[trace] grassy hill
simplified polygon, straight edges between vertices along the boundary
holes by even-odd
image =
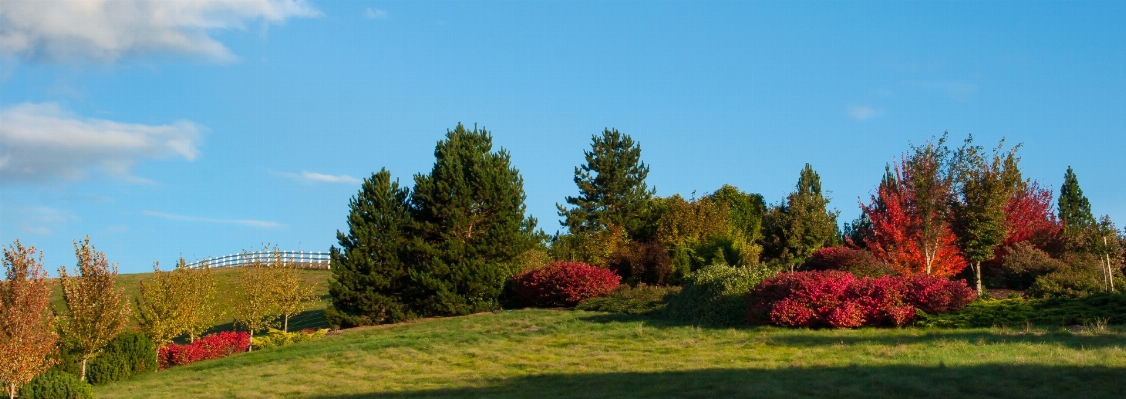
[[[98,398],[262,398],[285,397],[324,398],[626,398],[674,397],[687,398],[735,397],[950,398],[1126,398],[1126,330],[1004,329],[943,330],[923,329],[795,330],[767,327],[720,329],[699,328],[650,318],[565,310],[526,310],[460,317],[422,320],[403,324],[347,330],[320,340],[252,352],[143,375],[129,381],[96,387]]]
[[[331,299],[328,293],[328,281],[331,277],[331,272],[327,270],[298,270],[306,283],[315,286],[315,295],[318,299],[309,304],[306,311],[290,320],[290,330],[306,328],[323,328],[328,327],[323,311]],[[233,267],[231,268],[215,268],[211,270],[217,281],[218,303],[217,309],[225,315],[219,324],[213,327],[211,331],[233,330],[233,320],[230,316],[232,304],[230,292],[234,292],[236,277],[242,273],[244,269]],[[118,287],[122,288],[129,299],[130,303],[134,303],[133,298],[139,295],[139,282],[152,278],[153,273],[140,273],[138,274],[119,274],[116,283]],[[63,295],[61,289],[57,284],[57,279],[52,279],[52,304],[57,309],[64,309]]]

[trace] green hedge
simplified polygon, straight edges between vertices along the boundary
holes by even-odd
[[[72,374],[60,371],[48,371],[33,379],[19,390],[19,399],[90,399],[94,398],[92,386]]]
[[[87,362],[87,382],[98,385],[128,379],[135,375],[157,370],[157,361],[156,348],[153,342],[143,333],[132,331],[128,331],[120,334],[108,343],[101,353]]]
[[[643,284],[635,286],[623,285],[603,297],[591,297],[576,305],[577,310],[595,311],[630,314],[649,314],[659,312],[665,308],[668,297],[681,291],[679,287],[661,286],[651,286]]]
[[[697,325],[721,326],[746,325],[748,308],[747,295],[762,281],[777,274],[776,270],[769,268],[738,267],[725,265],[712,265],[704,267],[689,275],[681,292],[669,299],[665,314],[670,319],[687,322]]]
[[[1126,294],[1097,294],[1078,299],[1068,298],[983,300],[972,303],[960,311],[939,315],[919,314],[916,324],[929,327],[965,328],[1003,326],[1016,327],[1027,324],[1059,326],[1072,325],[1080,325],[1104,320],[1111,324],[1126,324]]]

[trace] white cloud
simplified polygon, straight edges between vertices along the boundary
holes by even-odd
[[[847,111],[848,115],[852,118],[859,121],[863,121],[871,118],[876,116],[879,112],[872,107],[868,106],[848,106]]]
[[[151,125],[122,123],[108,120],[78,117],[52,103],[24,103],[0,110],[0,179],[37,182],[60,177],[75,180],[85,178],[93,168],[108,175],[134,181],[145,181],[131,175],[131,166],[140,160],[179,156],[190,161],[197,157],[202,127],[189,121],[179,121],[166,125]]]
[[[197,222],[221,224],[230,224],[263,228],[277,228],[285,226],[276,222],[255,220],[237,219],[223,219],[205,218],[172,214],[153,211],[145,210],[141,213],[146,216],[157,217],[172,220],[192,222]]]
[[[316,182],[339,183],[355,184],[360,182],[361,180],[347,175],[331,175],[307,171],[303,171],[299,173],[288,173],[284,172],[279,174],[286,177],[306,182]]]
[[[210,36],[215,30],[246,29],[246,22],[282,23],[288,18],[321,16],[320,12],[302,0],[179,0],[175,1],[129,0],[43,1],[4,0],[0,12],[0,53],[32,60],[55,62],[82,61],[112,62],[123,57],[152,53],[166,53],[199,56],[215,61],[230,61],[236,58],[227,47]]]
[[[388,14],[385,10],[377,9],[367,8],[364,13],[364,17],[368,19],[379,19],[386,18]]]

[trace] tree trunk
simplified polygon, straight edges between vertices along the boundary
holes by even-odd
[[[15,383],[11,383],[6,386],[9,395],[9,399],[15,399]]]
[[[287,333],[288,333],[288,321],[289,315],[287,314],[285,315],[283,315],[283,331]]]
[[[983,293],[982,277],[981,268],[981,261],[975,262],[974,271],[976,276],[975,281],[976,279],[976,287],[978,296],[981,296]]]
[[[80,380],[82,381],[86,381],[86,378],[85,374],[86,372],[87,358],[83,358],[82,360],[81,369]]]
[[[254,334],[252,329],[249,330],[250,336],[250,342],[248,345],[248,352],[252,352],[253,348],[253,336]]]

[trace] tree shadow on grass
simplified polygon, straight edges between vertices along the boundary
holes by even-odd
[[[1039,328],[1026,331],[1019,329],[948,329],[926,328],[903,329],[887,328],[866,328],[861,330],[843,331],[838,334],[824,334],[835,330],[790,329],[771,326],[715,326],[699,325],[648,315],[608,314],[596,314],[579,319],[594,323],[633,323],[644,322],[646,326],[659,327],[698,327],[708,329],[734,329],[748,331],[770,329],[773,333],[767,338],[770,344],[807,347],[844,344],[848,345],[865,344],[888,345],[932,344],[940,342],[960,341],[986,345],[1013,343],[1048,344],[1059,345],[1076,349],[1088,349],[1118,347],[1126,347],[1126,333],[1116,326],[1097,334],[1084,332],[1074,333],[1062,329],[1050,330]]]
[[[1100,367],[1058,367],[1015,365],[984,365],[967,367],[928,367],[910,366],[791,368],[779,369],[710,369],[691,371],[544,375],[491,380],[482,387],[474,387],[403,392],[312,396],[321,399],[499,398],[755,398],[1053,398],[1126,398],[1125,369]]]

